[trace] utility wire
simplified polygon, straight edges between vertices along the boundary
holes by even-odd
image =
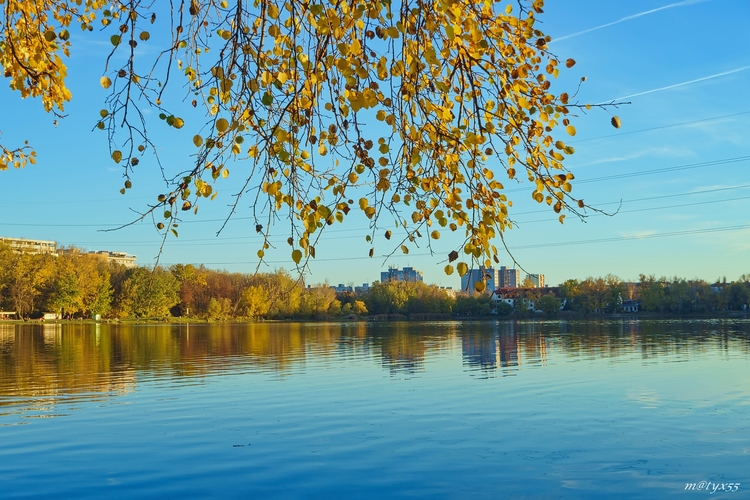
[[[750,224],[746,225],[728,226],[725,227],[696,229],[652,234],[637,236],[627,236],[574,241],[547,243],[514,246],[508,245],[511,251],[526,249],[546,248],[563,246],[584,245],[603,243],[659,238],[723,232],[737,231],[750,229]],[[311,259],[309,263],[320,262],[362,260],[372,260],[367,256],[354,257]],[[212,262],[201,262],[197,264],[210,265],[244,265],[248,264],[257,265],[259,261]],[[431,256],[432,254],[426,252],[424,253],[417,253],[402,256],[408,258],[412,257]],[[289,264],[289,259],[285,260],[263,261],[267,264]],[[177,264],[165,262],[161,264],[167,266]],[[390,258],[402,257],[401,255],[395,255]],[[383,258],[388,257],[383,254]],[[186,264],[182,262],[179,264]]]
[[[750,160],[750,155],[730,158],[668,167],[656,169],[625,173],[588,179],[575,180],[576,184],[605,181],[639,176],[656,174],[690,169],[742,162]],[[93,227],[98,228],[119,226],[123,224],[40,224],[8,223],[0,221],[0,226],[39,227]],[[716,189],[669,195],[663,195],[635,200],[629,200],[629,202],[670,197],[712,192],[731,189],[738,189],[750,186],[744,185],[742,186]],[[195,224],[224,222],[225,218],[219,219],[189,220],[181,221],[180,224]],[[507,189],[503,192],[528,191],[528,186],[511,189]],[[232,221],[253,220],[253,217],[232,217]],[[616,204],[620,202],[609,202],[604,204],[594,204],[600,206],[607,204]],[[525,214],[530,212],[524,212],[513,215]],[[348,232],[350,230],[338,230]]]
[[[748,111],[741,112],[709,118],[700,119],[684,122],[648,128],[630,131],[625,131],[618,133],[595,137],[571,141],[567,144],[574,144],[621,136],[666,129],[684,126],[699,123],[711,121],[738,116],[743,115],[750,114],[750,110]]]
[[[229,245],[247,245],[252,243],[255,237],[248,236],[227,238],[215,241],[207,241],[204,239],[196,239],[182,240],[180,246],[216,246],[218,243],[224,246]],[[627,210],[623,210],[617,213],[635,213],[649,211],[662,210],[720,203],[743,200],[750,200],[750,196],[725,199],[655,207]],[[359,230],[351,230],[345,231],[350,234],[346,236],[327,237],[325,241],[338,240],[351,240],[369,235],[371,231],[362,229],[362,234],[351,235]],[[146,241],[112,242],[107,242],[107,244],[127,244],[131,246],[150,246],[160,243],[161,240],[152,242]],[[557,222],[557,219],[546,218],[526,221],[515,221],[517,225],[547,222]],[[282,245],[287,243],[280,239],[278,240],[269,242],[273,245]],[[79,242],[80,245],[88,245],[101,244],[100,242]],[[260,244],[264,241],[259,236],[254,243]],[[596,213],[589,216],[606,216],[607,214]],[[230,241],[232,240],[242,240],[240,241]]]

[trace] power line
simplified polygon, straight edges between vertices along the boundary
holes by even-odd
[[[690,196],[693,195],[710,193],[741,189],[750,188],[750,184],[711,189],[666,195],[661,195],[649,197],[627,200],[615,201],[611,202],[595,203],[589,204],[592,206],[598,207],[610,205],[615,205],[631,203],[676,197]],[[518,212],[514,213],[513,216],[544,213],[548,213],[548,210],[532,210],[534,211]]]
[[[262,238],[250,236],[235,237],[225,238],[221,240],[207,241],[204,239],[187,239],[180,242],[181,246],[216,246],[217,244],[228,245],[245,245],[253,243],[252,239],[256,239],[255,243],[260,244],[263,242]],[[619,214],[670,209],[729,202],[743,200],[750,200],[750,196],[739,197],[673,205],[618,211]],[[359,229],[361,230],[343,230],[338,232],[346,232],[350,234],[346,236],[334,237],[326,238],[326,241],[343,239],[348,240],[363,236],[370,234],[370,230]],[[105,244],[128,244],[132,246],[153,246],[161,242],[131,241],[129,242],[108,242]],[[517,225],[546,222],[551,222],[553,219],[546,218],[527,221],[516,221]],[[102,244],[97,242],[80,242],[79,244],[83,245]],[[548,211],[535,211],[533,212],[525,212],[525,214],[548,213]],[[281,245],[287,242],[279,240],[271,242],[273,244]],[[362,234],[352,237],[351,233],[362,231]],[[607,214],[595,213],[589,216],[603,216]],[[653,197],[645,199],[657,199],[660,197]],[[243,240],[241,241],[228,241],[230,240]],[[715,191],[713,190],[707,190],[706,192]]]
[[[238,236],[236,237],[225,237],[219,240],[208,240],[204,238],[179,240],[180,246],[214,246],[218,244],[229,245],[244,245],[254,243],[262,244],[262,238],[254,236]],[[617,213],[634,213],[648,211],[660,210],[729,202],[750,199],[748,196],[723,199],[646,208],[639,209],[623,210]],[[686,196],[748,188],[750,185],[738,186],[705,190],[669,195],[665,195],[622,201],[623,204],[681,196]],[[151,246],[160,244],[161,240],[148,241],[144,240],[136,241],[130,240],[128,241],[87,241],[77,242],[78,245],[111,245],[126,244],[132,246]],[[326,234],[347,232],[347,236],[326,238],[326,240],[349,239],[365,236],[371,233],[368,228],[353,229],[327,230]],[[548,209],[515,213],[514,216],[521,215],[548,213]],[[545,222],[551,222],[549,218],[526,221],[518,221],[517,224],[525,224]],[[608,202],[595,205],[600,206],[617,204],[621,202]],[[286,242],[279,240],[271,243],[280,245]],[[591,216],[605,215],[596,213]],[[360,233],[355,236],[351,233]]]
[[[743,162],[750,160],[750,156],[741,156],[731,158],[667,167],[656,169],[625,173],[580,180],[576,180],[575,183],[579,184],[604,181],[670,172],[698,168]],[[95,228],[118,227],[123,224],[56,224],[56,223],[44,224],[8,223],[0,221],[0,226],[33,227],[91,227]],[[225,217],[220,219],[190,220],[181,221],[180,224],[218,223],[226,221]],[[702,193],[713,192],[714,190],[707,190],[698,192],[670,195],[662,195],[658,197],[649,198],[645,198],[638,200],[630,200],[631,202],[662,197],[679,196]],[[505,189],[504,192],[514,192],[525,191],[529,189],[528,187],[520,187],[512,189]],[[251,220],[255,219],[251,217],[232,217],[231,221]],[[735,189],[734,187],[731,188],[720,188],[715,190]],[[615,204],[620,202],[609,202],[608,204]],[[749,186],[741,186],[736,188],[737,189]],[[347,230],[337,230],[340,231],[349,231]],[[332,230],[328,232],[333,232],[336,230]],[[514,215],[520,215],[520,213]]]
[[[616,237],[564,242],[525,245],[512,247],[512,250],[539,248],[547,248],[553,246],[564,246],[590,244],[610,242],[629,241],[629,240],[658,238],[710,233],[742,230],[746,229],[750,229],[750,225],[740,225],[734,226],[677,231],[664,233],[654,233],[649,235]]]
[[[746,225],[728,226],[724,227],[696,229],[652,234],[636,236],[627,236],[573,241],[537,244],[523,245],[516,246],[508,245],[511,251],[526,249],[546,248],[558,246],[564,246],[583,245],[614,242],[628,241],[632,240],[671,237],[722,232],[736,231],[750,229],[750,224]],[[310,262],[348,261],[355,260],[369,260],[372,258],[365,256],[360,257],[327,258],[323,259],[311,259]],[[259,261],[237,261],[233,262],[202,262],[199,264],[208,265],[243,265],[248,264],[257,265]],[[413,257],[430,256],[433,255],[426,252],[406,255],[402,257]],[[267,264],[289,264],[289,260],[277,260],[275,261],[263,261]],[[175,263],[162,263],[166,266],[177,264]],[[401,255],[394,255],[389,258],[401,257]],[[382,258],[389,257],[382,254]]]
[[[573,183],[580,184],[612,180],[671,172],[727,164],[743,162],[750,160],[750,156],[740,156],[731,158],[688,164],[662,168],[617,174],[586,179],[576,179]],[[512,192],[525,191],[529,188],[523,187],[511,189],[506,189],[505,192]]]
[[[690,121],[667,125],[631,131],[625,131],[618,133],[595,137],[592,138],[569,141],[568,144],[574,144],[593,141],[602,139],[634,134],[677,127],[727,118],[748,114],[750,114],[750,111],[745,111],[736,113],[714,117],[694,120]]]
[[[750,199],[750,195],[745,197],[740,197],[718,200],[714,200],[666,206],[644,208],[619,211],[618,214],[660,210],[693,206],[711,204]],[[522,221],[517,222],[519,225],[526,224],[544,222],[550,222],[558,219],[539,219],[531,221]],[[609,214],[597,213],[589,215],[586,217],[595,216],[605,216]]]

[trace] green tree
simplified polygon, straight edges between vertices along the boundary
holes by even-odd
[[[158,267],[152,270],[142,267],[126,270],[124,282],[121,289],[115,298],[118,305],[117,309],[121,317],[164,317],[170,315],[170,309],[179,302],[178,292],[178,283],[172,274]]]
[[[542,296],[539,300],[537,304],[537,309],[541,310],[548,316],[552,316],[558,313],[560,309],[561,304],[559,299],[552,294],[547,294]]]
[[[491,299],[489,295],[483,294],[474,294],[470,296],[464,295],[456,296],[453,312],[460,316],[481,316],[491,314]],[[503,308],[503,306],[499,306],[498,307]]]
[[[496,311],[497,315],[502,316],[506,316],[510,315],[513,311],[513,307],[509,304],[503,301],[499,301],[496,306]]]
[[[565,300],[565,309],[570,310],[574,308],[574,305],[577,300],[580,293],[578,280],[574,279],[567,279],[560,287],[560,295],[561,299]]]
[[[640,286],[639,290],[640,306],[644,311],[663,312],[665,308],[665,279],[657,280],[654,275],[647,276],[642,274],[640,276]]]
[[[733,283],[726,287],[725,288],[727,308],[731,310],[745,310],[747,307],[749,294],[747,287],[740,283]]]
[[[59,314],[65,315],[69,315],[79,311],[80,309],[81,292],[75,274],[69,273],[58,277],[54,282],[52,286],[51,297],[48,306],[51,310]]]
[[[406,304],[412,294],[408,282],[385,282],[384,283],[376,282],[370,288],[364,298],[368,311],[373,314],[407,314]]]

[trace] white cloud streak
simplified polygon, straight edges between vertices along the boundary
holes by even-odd
[[[599,103],[597,104],[604,104],[616,101],[620,101],[626,99],[672,89],[679,87],[685,86],[704,81],[736,73],[750,69],[750,66],[744,66],[742,67],[708,76],[679,83],[657,88],[619,97]]]
[[[682,0],[684,1],[677,2],[653,9],[645,11],[624,17],[612,22],[607,23],[594,27],[574,33],[556,38],[554,38],[552,42],[557,42],[575,37],[615,25],[644,16],[668,9],[696,4],[705,2],[710,0]]]

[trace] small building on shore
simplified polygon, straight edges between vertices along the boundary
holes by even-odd
[[[639,308],[639,304],[637,300],[623,300],[621,305],[623,312],[628,313],[634,313],[638,312]]]

